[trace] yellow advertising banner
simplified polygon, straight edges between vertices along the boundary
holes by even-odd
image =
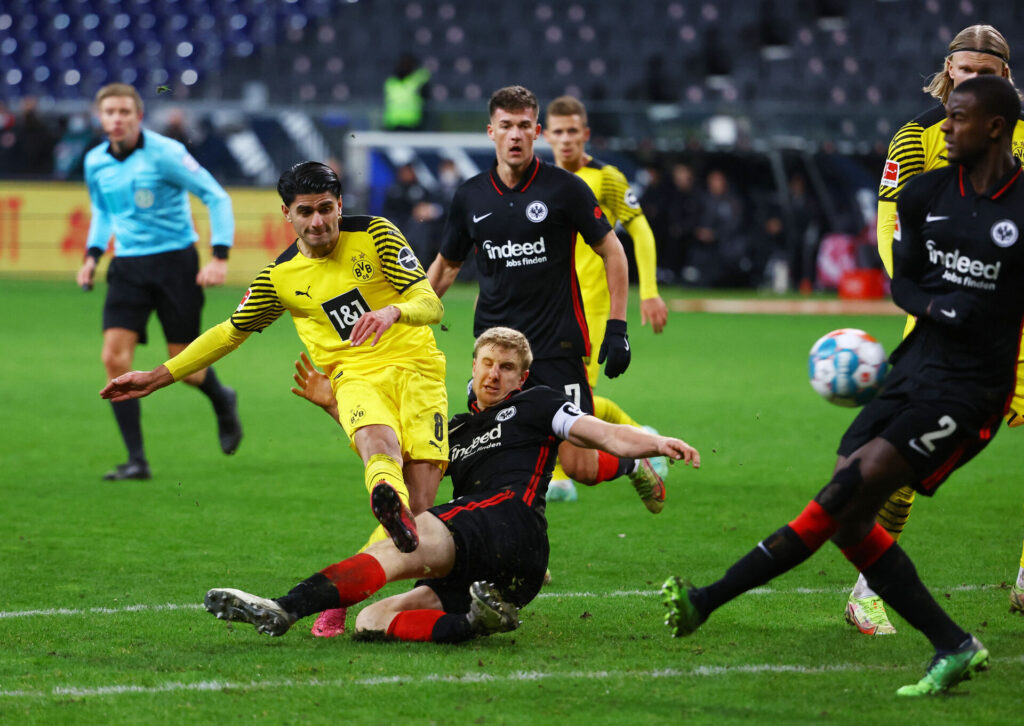
[[[90,204],[86,185],[79,183],[56,182],[26,183],[1,182],[0,187],[0,275],[21,274],[44,277],[73,279],[83,260],[90,221]],[[294,230],[281,214],[281,201],[274,189],[229,188],[235,220],[235,238],[229,261],[229,284],[247,284],[268,263],[277,257],[295,238]],[[194,221],[199,237],[197,244],[203,262],[211,257],[208,209],[190,194]],[[101,275],[109,259],[109,253],[101,264]],[[107,251],[112,254],[112,244]]]

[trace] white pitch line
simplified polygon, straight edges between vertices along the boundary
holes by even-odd
[[[0,689],[0,698],[95,697],[180,692],[214,692],[226,690],[240,691],[293,688],[350,688],[354,686],[372,687],[397,684],[410,685],[441,683],[467,684],[472,683],[498,684],[558,679],[563,680],[594,680],[709,677],[718,677],[728,675],[755,675],[765,673],[790,673],[808,675],[879,670],[898,671],[917,669],[919,665],[875,666],[856,664],[837,664],[812,667],[782,664],[750,664],[731,666],[701,666],[687,670],[669,668],[646,671],[573,671],[563,672],[519,671],[498,675],[475,672],[468,672],[461,675],[387,676],[356,679],[310,680],[300,681],[288,679],[240,682],[211,680],[192,682],[171,681],[154,686],[116,685],[86,687],[68,686],[56,686],[48,691],[6,690]],[[1024,664],[1024,655],[1014,658],[992,659],[996,664]]]
[[[43,616],[68,616],[98,614],[107,615],[138,612],[185,611],[202,609],[203,605],[196,603],[177,604],[173,603],[155,604],[143,604],[128,605],[119,608],[97,607],[76,609],[72,608],[59,608],[7,611],[0,611],[0,619]],[[641,597],[652,597],[660,594],[660,590],[627,590],[607,592],[540,592],[536,599],[563,599]],[[848,592],[848,588],[806,588],[780,589],[764,587],[751,590],[748,595],[788,595],[839,594]],[[937,592],[972,592],[986,590],[1001,589],[1000,585],[977,585],[963,584],[961,585],[931,589]]]

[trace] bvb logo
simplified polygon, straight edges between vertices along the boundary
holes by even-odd
[[[1024,161],[1024,141],[1018,141],[1014,140],[1012,144],[1012,151],[1015,157],[1023,161]]]
[[[350,425],[353,426],[365,416],[365,410],[360,406],[358,406],[350,411]]]
[[[354,260],[352,271],[353,275],[359,280],[363,282],[369,281],[373,277],[374,271],[373,265],[367,260],[363,258],[358,258]]]

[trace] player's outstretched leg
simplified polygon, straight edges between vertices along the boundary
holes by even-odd
[[[924,677],[918,683],[900,687],[896,695],[913,697],[940,694],[962,681],[970,679],[972,674],[988,668],[989,652],[975,636],[969,635],[967,640],[954,651],[937,653],[933,658]]]
[[[254,626],[257,632],[274,636],[280,636],[287,632],[296,619],[275,601],[250,594],[240,590],[227,588],[216,588],[208,591],[204,599],[204,608],[219,619],[235,622],[245,622]]]
[[[418,535],[413,515],[409,509],[402,501],[395,489],[385,481],[381,480],[375,485],[371,494],[371,505],[374,515],[389,534],[396,547],[402,552],[407,553],[415,551],[419,543]]]
[[[694,589],[692,583],[675,576],[670,576],[662,586],[662,601],[668,611],[665,616],[665,624],[671,629],[673,637],[679,637],[689,635],[696,631],[706,619],[697,609],[691,600],[690,591]]]
[[[515,605],[504,600],[494,584],[483,581],[476,581],[470,585],[470,594],[471,600],[468,620],[471,628],[476,635],[485,636],[497,633],[515,630],[520,624],[518,617],[518,610]]]

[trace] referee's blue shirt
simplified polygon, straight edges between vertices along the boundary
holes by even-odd
[[[152,131],[144,130],[140,135],[139,145],[128,157],[120,161],[111,154],[109,140],[88,151],[84,161],[85,177],[90,196],[92,216],[86,247],[103,252],[112,233],[115,239],[115,254],[119,256],[149,255],[186,248],[198,240],[188,200],[188,192],[195,194],[209,209],[211,228],[211,246],[231,247],[234,235],[234,222],[230,197],[206,169],[200,166],[181,143]]]

